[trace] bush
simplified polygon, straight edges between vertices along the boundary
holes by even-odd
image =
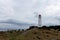
[[[30,26],[29,30],[35,28],[39,28],[36,26]]]

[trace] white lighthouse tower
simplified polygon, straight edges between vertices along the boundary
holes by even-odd
[[[39,14],[38,17],[38,27],[41,27],[41,14]]]

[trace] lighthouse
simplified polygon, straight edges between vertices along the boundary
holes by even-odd
[[[39,14],[38,17],[38,27],[41,27],[41,14]]]

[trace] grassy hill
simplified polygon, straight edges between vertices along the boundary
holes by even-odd
[[[29,29],[25,30],[14,30],[2,32],[0,32],[0,40],[60,40],[60,33],[59,29],[56,29],[56,30],[52,28],[48,29],[45,28],[45,25],[43,28],[35,27],[30,27]]]

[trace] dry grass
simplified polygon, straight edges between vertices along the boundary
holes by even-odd
[[[60,31],[52,29],[48,30],[47,29],[43,29],[33,28],[33,29],[26,31],[18,31],[14,30],[5,32],[0,32],[0,40],[60,40]]]

